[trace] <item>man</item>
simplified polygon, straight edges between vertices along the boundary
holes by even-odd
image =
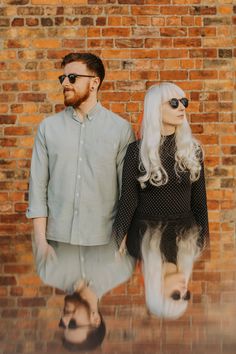
[[[98,275],[104,278],[104,272],[108,271],[105,277],[105,285],[100,285],[100,290],[96,288],[94,293],[98,297],[120,283],[128,279],[132,272],[134,264],[132,259],[128,256],[122,257],[122,261],[116,262],[114,255],[117,247],[111,238],[113,220],[115,216],[121,187],[121,180],[123,161],[128,144],[134,140],[134,135],[128,122],[105,108],[97,101],[97,93],[106,74],[101,59],[91,53],[70,53],[63,58],[62,65],[65,74],[59,76],[59,80],[62,86],[64,95],[65,110],[45,119],[39,126],[34,146],[32,158],[29,197],[29,207],[27,211],[27,217],[33,219],[34,233],[33,247],[36,260],[37,271],[45,283],[70,292],[74,290],[74,283],[85,281],[91,285],[94,280],[94,273],[98,269],[102,272]],[[112,263],[116,264],[109,269],[105,267]],[[95,259],[103,266],[98,268]]]
[[[86,287],[80,290],[76,290],[73,294],[65,296],[63,314],[59,323],[59,327],[63,328],[64,332],[63,343],[64,347],[71,351],[87,350],[91,350],[95,348],[101,344],[105,336],[106,330],[105,324],[101,314],[98,310],[96,305],[95,310],[91,310],[91,305],[94,309],[95,304],[86,292],[90,289]]]

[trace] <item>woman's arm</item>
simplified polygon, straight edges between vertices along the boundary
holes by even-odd
[[[202,161],[201,163],[201,170],[200,175],[198,180],[192,183],[191,192],[191,209],[194,215],[197,224],[200,228],[199,246],[202,248],[206,246],[208,244],[209,240],[209,230],[208,221],[207,202],[206,191],[204,171],[204,165]]]
[[[138,203],[139,189],[139,184],[137,180],[137,177],[139,173],[138,165],[139,163],[139,159],[138,146],[136,141],[128,146],[124,161],[122,176],[122,183],[121,196],[118,205],[118,209],[115,220],[113,226],[113,236],[116,240],[118,247],[120,246],[123,239],[127,233],[134,213]]]

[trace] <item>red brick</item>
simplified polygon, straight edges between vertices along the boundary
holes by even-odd
[[[27,93],[22,93],[21,95],[20,93],[18,97],[20,102],[41,102],[45,101],[46,97],[46,95],[45,94]]]
[[[0,284],[1,286],[6,285],[16,285],[16,280],[14,276],[0,276]]]
[[[17,136],[28,135],[32,134],[32,128],[30,127],[9,127],[4,129],[4,134],[7,135]]]
[[[42,307],[46,305],[46,302],[44,298],[42,297],[36,297],[32,298],[19,298],[17,302],[18,306],[21,307]]]

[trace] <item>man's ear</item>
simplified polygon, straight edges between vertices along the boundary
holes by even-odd
[[[100,83],[100,78],[98,77],[96,77],[92,79],[90,85],[90,90],[92,91],[96,89],[96,92]]]
[[[92,311],[94,312],[91,312],[90,317],[90,321],[92,326],[97,327],[99,327],[101,323],[101,318],[100,314],[96,311]]]

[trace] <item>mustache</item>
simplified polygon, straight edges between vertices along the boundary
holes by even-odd
[[[63,94],[64,93],[68,91],[75,91],[72,89],[68,88],[64,88],[63,90]]]

